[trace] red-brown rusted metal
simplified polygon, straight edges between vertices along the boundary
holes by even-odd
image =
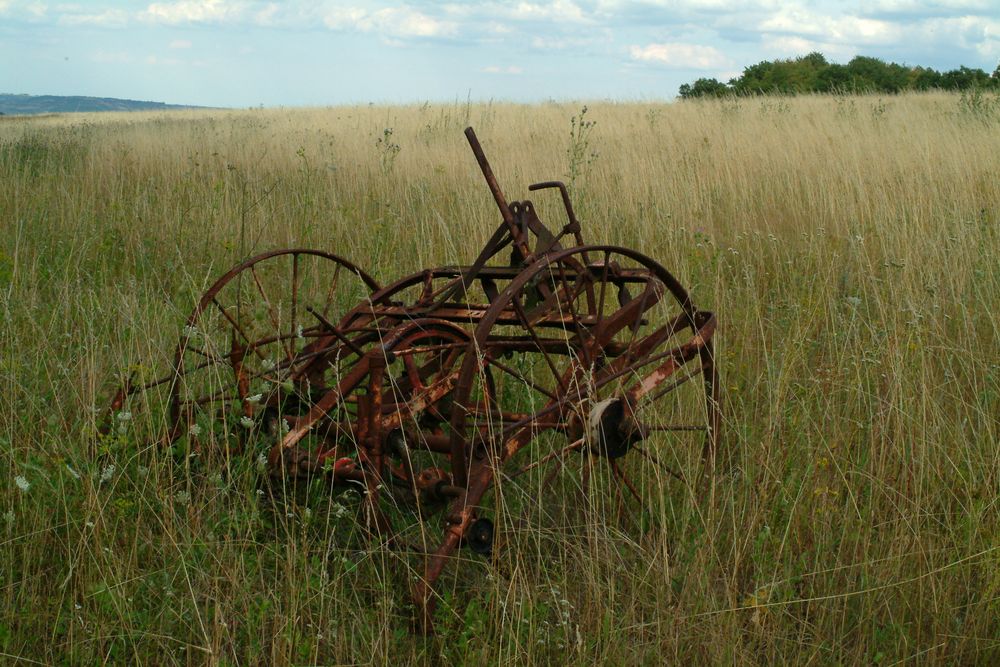
[[[645,502],[624,461],[649,460],[690,489],[698,482],[690,467],[683,469],[683,440],[665,447],[665,434],[696,434],[687,444],[700,472],[714,462],[719,440],[720,394],[713,344],[716,316],[697,309],[679,281],[662,266],[639,252],[613,245],[585,245],[565,184],[554,181],[536,183],[529,190],[559,189],[568,222],[555,235],[543,225],[530,201],[508,202],[471,127],[465,133],[501,215],[501,223],[473,264],[426,269],[382,287],[355,265],[335,255],[310,249],[277,250],[249,259],[227,272],[206,291],[187,320],[169,376],[137,387],[130,383],[114,398],[113,411],[121,409],[133,391],[164,385],[169,388],[169,441],[185,440],[207,460],[223,461],[247,448],[246,455],[265,456],[273,475],[320,475],[362,490],[365,527],[382,542],[423,558],[423,575],[412,590],[420,626],[430,632],[436,600],[435,583],[462,544],[497,559],[486,493],[497,483],[551,465],[545,487],[571,455],[607,464],[609,474],[631,498]],[[403,501],[416,508],[423,546],[416,546],[392,515]],[[343,299],[345,275],[354,289]],[[438,525],[436,543],[426,541]],[[510,245],[509,259],[497,258]]]

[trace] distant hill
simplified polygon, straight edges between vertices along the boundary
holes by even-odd
[[[0,113],[7,115],[76,112],[122,111],[159,110],[205,108],[191,106],[166,104],[161,102],[141,101],[124,99],[78,96],[28,95],[0,94]]]

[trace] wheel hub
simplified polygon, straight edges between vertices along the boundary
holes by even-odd
[[[591,410],[588,422],[589,450],[593,453],[612,460],[626,455],[633,445],[643,439],[641,429],[635,427],[634,421],[626,415],[625,404],[623,400],[618,398],[609,398],[595,404]]]

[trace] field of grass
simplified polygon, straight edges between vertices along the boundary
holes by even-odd
[[[470,105],[74,115],[0,121],[0,662],[18,664],[775,664],[996,664],[1000,657],[1000,105],[941,94],[901,96],[614,104]],[[724,449],[709,492],[669,497],[666,510],[686,517],[681,529],[629,533],[599,511],[576,519],[533,513],[503,564],[465,557],[460,576],[447,579],[435,637],[411,635],[405,570],[391,552],[344,534],[355,500],[319,489],[308,498],[275,497],[251,461],[226,476],[200,470],[146,435],[139,410],[110,437],[98,437],[96,423],[123,372],[166,364],[196,298],[219,274],[251,254],[285,246],[320,247],[353,260],[383,282],[433,264],[470,263],[500,220],[461,131],[474,125],[509,199],[525,198],[529,183],[560,177],[569,183],[586,240],[631,246],[659,260],[689,288],[696,303],[719,314],[718,352],[724,391]],[[532,196],[551,228],[563,224],[555,197]]]

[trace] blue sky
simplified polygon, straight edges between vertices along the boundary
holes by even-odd
[[[95,0],[91,2],[49,2],[45,0],[0,0],[0,92],[118,97],[210,106],[301,105],[463,100],[630,99],[648,100],[674,97],[679,85],[705,75],[727,80],[747,65],[763,60],[821,51],[832,61],[845,62],[858,53],[945,70],[964,65],[992,72],[1000,60],[1000,0],[789,0],[473,0],[469,2],[330,0]]]

